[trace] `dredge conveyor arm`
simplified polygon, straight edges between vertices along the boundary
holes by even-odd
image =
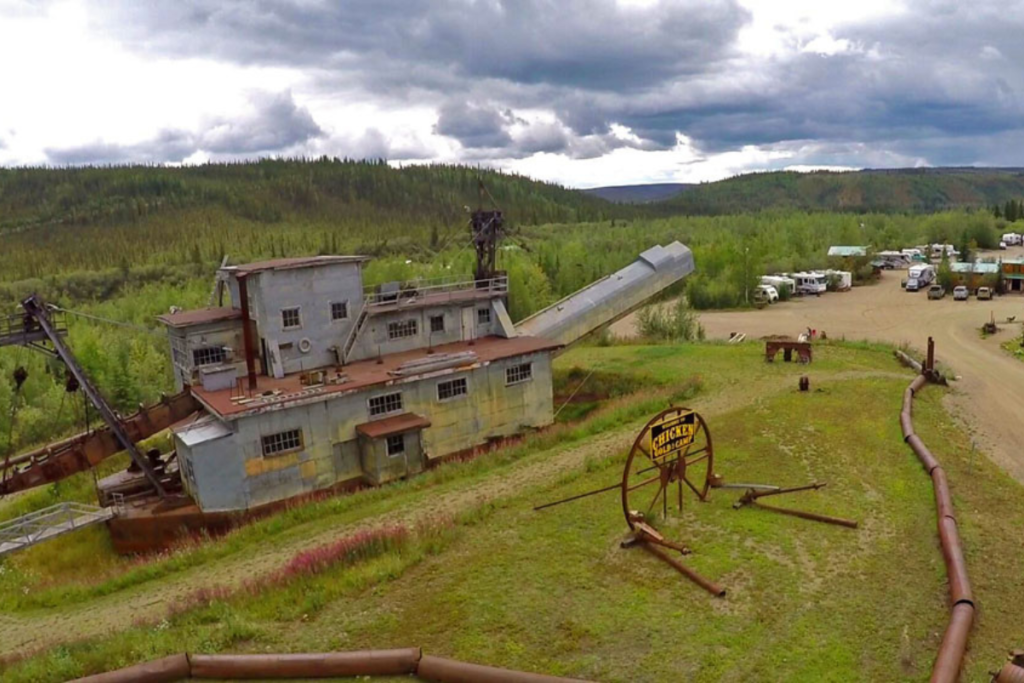
[[[51,319],[49,309],[39,296],[33,295],[22,301],[22,307],[25,313],[24,326],[26,331],[40,333],[53,347],[53,353],[63,361],[69,371],[78,382],[82,390],[99,413],[121,449],[126,450],[133,461],[141,470],[160,497],[165,497],[166,493],[155,471],[149,462],[139,451],[135,443],[128,434],[121,420],[87,376]]]

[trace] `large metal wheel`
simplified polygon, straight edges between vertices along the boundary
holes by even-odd
[[[623,473],[621,492],[623,511],[631,530],[641,518],[649,518],[659,510],[666,516],[670,502],[682,511],[684,487],[693,492],[701,502],[706,499],[710,489],[713,472],[713,448],[711,435],[703,418],[696,412],[684,407],[673,407],[663,411],[647,423],[634,442],[628,456]]]

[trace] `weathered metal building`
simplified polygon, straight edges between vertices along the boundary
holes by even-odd
[[[311,492],[360,483],[379,484],[422,471],[437,459],[553,422],[551,363],[556,351],[624,315],[693,270],[692,253],[680,243],[649,249],[634,263],[514,326],[506,310],[508,283],[504,275],[467,282],[390,283],[367,291],[362,283],[363,256],[327,256],[278,260],[221,268],[217,276],[230,294],[231,306],[165,314],[176,381],[204,407],[202,414],[172,430],[184,488],[203,512],[246,510]]]

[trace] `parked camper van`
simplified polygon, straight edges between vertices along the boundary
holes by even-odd
[[[802,272],[789,274],[796,283],[796,293],[806,295],[820,295],[826,292],[827,288],[827,277],[824,273],[818,272]]]
[[[1005,243],[1008,246],[1017,246],[1021,245],[1024,240],[1024,236],[1020,234],[1011,232],[1002,235],[1001,241]]]
[[[906,285],[906,291],[915,292],[925,288],[935,279],[936,273],[934,266],[919,264],[911,267],[908,272],[908,277]]]

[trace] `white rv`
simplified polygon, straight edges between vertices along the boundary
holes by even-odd
[[[806,295],[812,294],[819,295],[827,291],[827,277],[824,273],[816,272],[801,272],[789,274],[796,284],[796,293]]]
[[[852,273],[847,271],[829,270],[824,271],[829,280],[834,278],[836,282],[836,287],[837,291],[846,291],[852,288]]]
[[[906,285],[906,291],[912,292],[924,289],[935,279],[936,273],[934,266],[922,264],[918,264],[911,267],[908,272],[908,277]]]
[[[1002,235],[1001,241],[1003,242],[1008,246],[1017,246],[1021,245],[1024,238],[1021,234],[1011,232]]]

